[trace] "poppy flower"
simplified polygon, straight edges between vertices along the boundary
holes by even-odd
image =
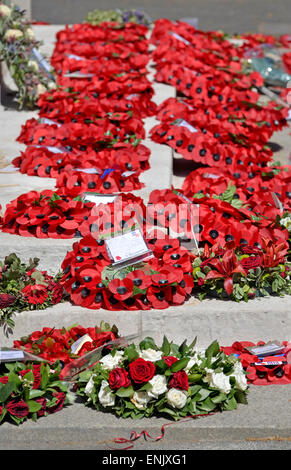
[[[108,285],[108,289],[113,293],[114,297],[118,300],[124,300],[128,298],[132,295],[134,283],[133,283],[132,279],[131,279],[127,277],[123,280],[119,279],[114,279],[110,281]]]

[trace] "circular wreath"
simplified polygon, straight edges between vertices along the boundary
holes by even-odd
[[[60,282],[69,295],[73,304],[94,309],[103,308],[111,310],[135,310],[140,309],[147,310],[152,308],[163,309],[171,305],[181,305],[192,291],[193,281],[191,272],[193,255],[185,248],[181,246],[179,240],[166,236],[161,239],[147,238],[146,241],[154,257],[143,263],[116,270],[111,265],[112,261],[107,251],[105,239],[96,239],[90,234],[73,244],[73,250],[68,252],[62,263],[62,267],[64,274]]]

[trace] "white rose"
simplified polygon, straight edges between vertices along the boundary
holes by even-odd
[[[1,4],[0,7],[0,16],[5,18],[9,16],[11,12],[11,10],[7,5],[3,4]]]
[[[173,388],[171,388],[167,393],[166,395],[168,403],[175,408],[181,409],[185,406],[188,394],[187,391]]]
[[[153,398],[158,398],[158,396],[166,392],[167,390],[167,380],[165,376],[161,375],[156,375],[148,382],[152,385],[152,389],[148,390],[148,395]]]
[[[118,366],[119,364],[122,360],[124,352],[122,351],[116,351],[115,355],[113,356],[110,354],[107,355],[100,359],[100,363],[101,363],[104,369],[111,370]]]
[[[146,408],[147,404],[151,399],[151,398],[147,392],[145,391],[135,391],[133,395],[130,400],[138,409],[142,410]]]
[[[101,387],[98,394],[99,402],[105,407],[114,406],[115,402],[115,397],[111,392],[110,390],[108,391],[103,390],[110,384],[107,381],[103,380],[102,379]]]
[[[283,218],[280,220],[280,224],[284,226],[289,230],[287,231],[291,231],[291,217],[287,216],[288,217]]]
[[[35,37],[34,31],[30,28],[28,28],[27,30],[26,28],[25,35],[26,37],[30,39],[34,39]]]
[[[216,373],[211,369],[206,369],[207,373],[206,378],[205,376],[204,381],[208,383],[210,387],[219,389],[222,392],[227,394],[231,391],[231,386],[229,380],[229,376],[227,376],[221,372],[220,373]]]
[[[35,71],[38,71],[39,69],[38,63],[37,62],[33,60],[29,60],[28,63],[28,67]]]
[[[94,378],[96,375],[97,374],[92,374],[88,382],[87,383],[85,388],[84,391],[87,396],[90,396],[91,393],[94,388]]]
[[[139,356],[144,359],[144,360],[153,362],[161,360],[163,355],[162,351],[157,351],[153,349],[149,348],[147,349],[145,349],[140,352]]]
[[[10,29],[8,30],[7,30],[4,36],[4,37],[6,40],[15,39],[20,39],[23,35],[22,31],[21,31],[17,29]]]
[[[234,372],[230,375],[233,376],[235,379],[237,388],[243,391],[247,389],[248,385],[247,384],[247,380],[246,376],[243,371],[243,368],[241,363],[238,362],[234,364]]]

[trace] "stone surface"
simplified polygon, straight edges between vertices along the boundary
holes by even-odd
[[[14,315],[15,325],[13,335],[8,338],[0,330],[0,346],[12,346],[13,340],[45,326],[60,327],[78,323],[84,326],[96,326],[103,320],[118,326],[121,335],[134,333],[153,336],[159,344],[164,334],[177,343],[187,338],[190,342],[196,335],[198,347],[205,347],[216,338],[222,346],[231,345],[234,340],[246,340],[253,341],[274,339],[291,340],[291,297],[265,298],[240,303],[211,300],[200,302],[194,298],[179,307],[171,307],[165,310],[113,312],[102,310],[91,310],[65,303],[46,310],[23,312]],[[250,387],[249,406],[240,405],[236,411],[219,414],[196,420],[186,420],[167,427],[164,439],[157,442],[140,440],[135,443],[135,449],[278,449],[290,449],[291,429],[288,413],[290,387],[286,386]],[[129,437],[131,430],[146,430],[153,436],[158,436],[167,419],[153,419],[137,421],[118,419],[108,414],[98,413],[77,401],[71,406],[36,423],[28,422],[18,427],[7,423],[1,424],[0,449],[107,449],[114,446],[112,440],[116,437]],[[40,267],[51,272],[59,271],[61,261],[75,240],[35,239],[0,233],[0,258],[13,251],[25,261],[34,256],[40,257]],[[151,189],[179,186],[188,172],[195,168],[192,162],[186,162],[177,155],[173,156],[169,148],[152,143],[147,137],[145,144],[151,146],[151,169],[141,176],[147,188],[137,193],[146,199]],[[5,99],[0,109],[0,151],[9,162],[24,148],[15,142],[21,127],[29,117],[36,116],[36,112],[18,111],[12,107],[2,86],[2,95]],[[4,208],[7,203],[19,195],[32,189],[54,189],[54,179],[31,177],[17,173],[0,173],[0,202]],[[44,39],[43,53],[51,54],[55,34],[63,25],[34,26],[37,38]],[[280,145],[280,161],[287,164],[290,141],[289,131],[273,136],[272,141]],[[174,94],[174,90],[166,85],[154,84],[156,92],[155,99],[159,102]],[[145,120],[146,134],[157,123],[152,117]],[[5,84],[14,87],[5,73]],[[152,63],[148,69],[153,74]]]

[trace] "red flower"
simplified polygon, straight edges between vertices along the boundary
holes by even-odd
[[[170,368],[172,364],[178,361],[178,358],[177,358],[173,356],[163,356],[162,358],[165,362],[169,368]]]
[[[42,285],[34,284],[36,285],[28,285],[24,287],[21,291],[23,293],[26,300],[28,302],[35,305],[44,303],[48,297],[48,293],[46,287]]]
[[[153,363],[149,361],[147,361],[141,358],[136,359],[136,360],[129,364],[130,374],[130,375],[132,379],[135,383],[140,384],[147,382],[152,379],[155,373],[155,367]]]
[[[53,406],[49,407],[46,408],[46,411],[50,414],[60,411],[63,408],[66,397],[66,394],[63,392],[54,392],[53,394],[54,398],[55,396],[56,402]]]
[[[130,385],[130,381],[128,376],[128,372],[125,369],[121,368],[116,368],[112,370],[111,370],[109,374],[108,382],[111,389],[116,390],[122,387],[127,387]]]
[[[12,400],[6,404],[5,407],[8,412],[12,415],[18,418],[22,418],[26,417],[29,413],[29,408],[26,402],[23,400],[15,401],[17,400]]]
[[[126,277],[126,278],[122,280],[118,279],[114,279],[108,283],[108,289],[113,293],[115,298],[118,300],[124,300],[128,298],[132,295],[133,291],[133,285],[134,285],[132,280]]]
[[[224,288],[228,295],[231,295],[233,291],[233,274],[238,273],[242,273],[240,274],[246,275],[246,273],[242,266],[239,264],[237,260],[233,250],[227,250],[223,256],[221,261],[216,258],[213,259],[208,265],[215,268],[209,272],[206,276],[205,280],[212,279],[220,278],[224,279]]]
[[[188,390],[189,386],[188,377],[187,373],[184,371],[179,371],[175,373],[174,373],[169,385],[170,388],[175,388],[181,390]]]

